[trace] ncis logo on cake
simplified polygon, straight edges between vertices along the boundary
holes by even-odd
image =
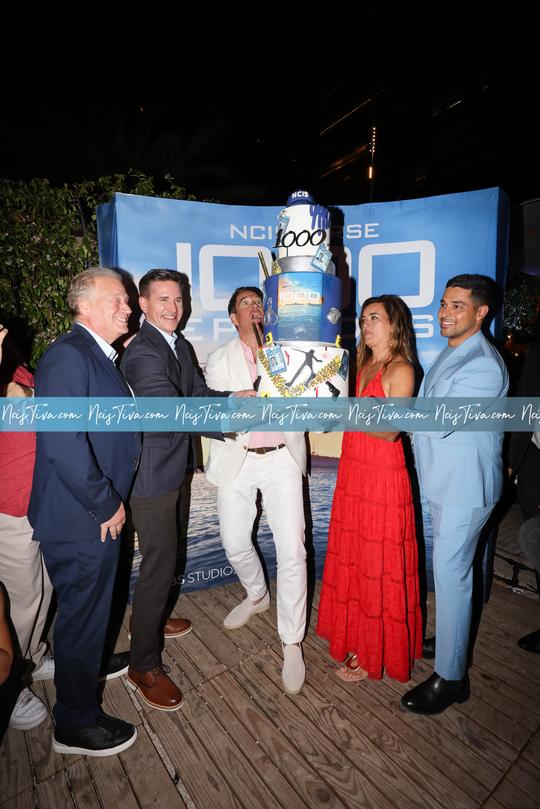
[[[330,212],[324,206],[316,205],[310,193],[304,190],[297,190],[290,195],[287,201],[287,207],[279,213],[275,247],[277,260],[293,256],[309,256],[313,257],[317,254],[318,264],[317,269],[326,270],[330,259],[329,243],[330,231]],[[319,250],[321,246],[325,246],[328,257],[324,263],[325,252]]]

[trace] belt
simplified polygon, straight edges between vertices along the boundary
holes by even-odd
[[[264,455],[270,452],[283,448],[286,444],[282,443],[278,445],[273,447],[264,447],[250,448],[246,451],[261,455]]]

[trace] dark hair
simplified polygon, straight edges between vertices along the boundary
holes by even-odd
[[[482,305],[487,305],[491,314],[499,307],[501,295],[499,285],[491,278],[487,276],[479,274],[461,274],[449,279],[446,284],[446,288],[450,288],[459,287],[470,291],[473,303],[476,309]]]
[[[148,297],[149,289],[152,283],[158,281],[172,281],[179,284],[181,291],[183,291],[183,286],[185,275],[177,271],[168,269],[152,269],[145,274],[139,281],[139,294],[144,297]]]
[[[242,286],[235,289],[229,301],[228,307],[228,311],[229,317],[232,313],[236,313],[236,306],[237,298],[240,292],[245,291],[250,291],[254,293],[263,301],[263,295],[262,291],[258,288],[253,286]]]
[[[380,296],[368,298],[363,303],[360,315],[360,320],[368,305],[379,303],[383,305],[391,325],[391,335],[389,343],[390,361],[399,356],[403,356],[414,365],[415,361],[414,337],[412,316],[409,308],[399,296],[386,294]],[[362,334],[357,349],[357,366],[360,370],[373,353],[365,343]]]

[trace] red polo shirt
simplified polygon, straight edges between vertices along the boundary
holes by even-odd
[[[16,517],[23,517],[27,514],[32,482],[35,457],[36,438],[35,433],[0,432],[0,513]],[[19,366],[13,374],[13,381],[28,387],[34,387],[34,377],[24,366]]]

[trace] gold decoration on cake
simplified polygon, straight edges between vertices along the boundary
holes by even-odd
[[[341,346],[341,335],[337,334],[339,335],[336,336],[335,347],[340,348]]]
[[[287,398],[300,396],[307,390],[315,388],[336,374],[341,366],[342,361],[342,357],[337,356],[321,368],[306,386],[302,383],[289,389],[284,378],[281,374],[271,374],[268,360],[263,349],[259,349],[257,353],[260,362],[276,389],[282,397]]]

